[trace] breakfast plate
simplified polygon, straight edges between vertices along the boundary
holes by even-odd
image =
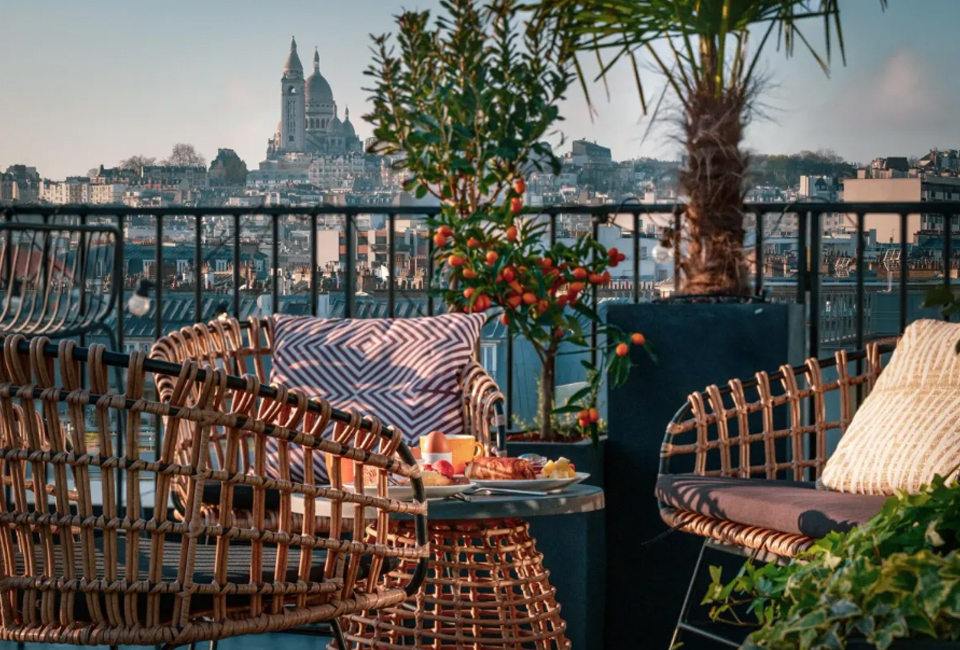
[[[478,482],[467,482],[443,486],[424,486],[426,499],[441,499],[450,497],[478,487]],[[392,485],[388,486],[389,498],[401,500],[411,500],[414,498],[413,489],[410,485]],[[374,496],[378,493],[376,486],[366,485],[364,492],[369,495]],[[345,486],[352,489],[354,485],[350,484]]]
[[[583,472],[577,472],[575,477],[565,478],[526,479],[492,480],[471,479],[477,486],[482,487],[546,492],[562,489],[581,482],[589,478],[590,474]]]

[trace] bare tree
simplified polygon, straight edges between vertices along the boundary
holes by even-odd
[[[134,155],[126,159],[120,161],[119,166],[122,169],[133,170],[139,174],[144,166],[151,166],[156,164],[156,158],[139,155]]]
[[[161,163],[168,166],[206,166],[206,161],[204,157],[196,151],[195,147],[192,144],[182,143],[175,144],[169,157]]]

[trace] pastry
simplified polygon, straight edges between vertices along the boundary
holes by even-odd
[[[536,473],[530,461],[520,458],[509,458],[479,457],[466,465],[465,476],[470,479],[487,480],[527,480],[536,478]]]

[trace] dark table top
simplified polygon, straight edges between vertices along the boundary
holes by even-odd
[[[579,484],[569,487],[560,493],[534,497],[510,495],[472,496],[470,502],[453,499],[428,500],[428,517],[430,521],[441,520],[516,518],[583,513],[600,510],[605,507],[603,490],[595,486]]]
[[[428,520],[502,519],[585,513],[603,509],[605,505],[603,488],[579,484],[569,487],[562,492],[543,496],[495,495],[486,496],[474,495],[467,501],[449,498],[428,500]],[[329,500],[317,499],[316,515],[330,516]],[[294,496],[291,503],[293,512],[303,513],[303,496]],[[346,506],[343,511],[344,518],[352,518],[354,509]],[[365,516],[372,518],[376,516],[376,510],[368,508]],[[400,518],[409,518],[403,515],[391,515]]]

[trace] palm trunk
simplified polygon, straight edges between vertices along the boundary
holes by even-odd
[[[682,293],[705,295],[718,294],[749,295],[748,272],[743,251],[745,231],[743,205],[747,157],[740,149],[746,110],[745,90],[741,89],[724,89],[719,97],[711,84],[705,84],[690,97],[685,112],[685,128],[687,163],[680,175],[680,191],[687,199],[686,211],[687,247],[681,266],[683,274]]]
[[[540,394],[540,438],[544,441],[550,441],[554,440],[553,417],[555,390],[555,381],[556,359],[555,353],[547,353],[544,356],[542,363]]]

